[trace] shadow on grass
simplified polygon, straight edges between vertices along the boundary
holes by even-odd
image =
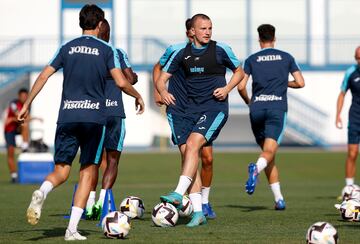
[[[7,233],[22,233],[31,232],[35,234],[38,231],[41,236],[33,237],[25,240],[28,241],[33,241],[44,240],[48,238],[64,237],[66,229],[65,228],[61,228],[55,227],[57,228],[45,229],[39,229],[25,230],[11,231]],[[91,233],[89,232],[95,232],[97,231],[89,230],[81,230],[80,233],[85,236],[87,236]]]
[[[225,205],[225,207],[230,208],[235,208],[242,209],[243,212],[249,212],[256,211],[267,210],[270,208],[263,206],[251,206],[235,205]]]

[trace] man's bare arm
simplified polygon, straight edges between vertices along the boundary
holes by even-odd
[[[129,82],[125,77],[120,69],[116,68],[113,68],[110,72],[117,86],[128,95],[134,97],[135,99],[135,109],[137,110],[137,114],[141,114],[144,112],[145,106],[144,102],[141,96],[137,91]]]
[[[234,70],[233,69],[233,74],[230,80],[227,84],[227,85],[221,88],[217,88],[214,92],[213,94],[217,99],[221,100],[225,100],[228,95],[232,89],[238,85],[244,76],[244,72],[242,68],[239,65],[239,67]]]
[[[122,70],[124,74],[124,75],[126,78],[130,83],[130,84],[135,85],[138,81],[138,77],[136,73],[134,72],[133,72],[132,68],[126,68]]]
[[[292,73],[292,75],[294,78],[294,80],[293,81],[289,81],[288,83],[288,87],[296,89],[299,88],[303,88],[305,86],[305,82],[302,74],[300,71],[295,71],[297,72]]]
[[[37,78],[29,94],[28,98],[25,102],[21,110],[18,114],[17,118],[18,122],[24,122],[24,121],[28,115],[29,111],[29,108],[32,102],[37,95],[41,90],[48,80],[50,76],[54,74],[57,71],[51,66],[48,65],[44,67],[44,68]]]
[[[159,93],[156,88],[156,82],[159,78],[161,74],[162,68],[159,62],[155,64],[153,68],[153,87],[154,85],[153,94],[154,100],[157,105],[160,106],[164,104]]]
[[[162,100],[166,105],[170,105],[171,104],[175,105],[175,100],[176,100],[173,95],[168,92],[167,89],[166,85],[167,81],[171,78],[172,75],[169,73],[162,71],[159,77],[155,82],[155,85],[157,90],[160,95]]]
[[[239,94],[247,105],[251,104],[250,103],[250,99],[247,92],[246,86],[250,76],[246,74],[245,74],[243,79],[241,81],[237,87],[238,92]]]

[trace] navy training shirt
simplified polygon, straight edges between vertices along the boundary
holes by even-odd
[[[354,124],[359,127],[360,127],[360,68],[358,65],[354,65],[347,69],[341,86],[341,91],[345,93],[350,89],[352,96],[352,103],[349,112],[349,123],[350,125],[354,125]]]
[[[188,95],[188,112],[193,113],[209,111],[223,111],[224,113],[228,113],[228,98],[223,101],[220,101],[213,96],[214,90],[225,86],[226,82],[225,75],[208,75],[206,76],[197,76],[189,78],[188,76],[186,79],[186,84]],[[235,55],[232,50],[228,45],[221,43],[216,43],[215,53],[216,51],[216,62],[220,65],[235,71],[235,69],[240,66],[240,62]],[[185,47],[180,49],[176,50],[163,70],[168,73],[173,74],[182,68],[182,61],[188,57],[184,57]],[[206,51],[208,45],[201,48],[197,48],[192,44],[191,50],[192,54],[201,57]]]
[[[107,80],[105,88],[106,106],[106,116],[115,116],[125,118],[125,114],[123,102],[122,97],[122,92],[119,87],[116,86],[115,82],[112,78],[110,74]],[[124,50],[120,49],[117,49],[118,56],[121,70],[122,69],[131,68],[131,66],[129,62],[128,57]]]
[[[167,113],[176,114],[184,114],[188,103],[186,85],[185,86],[186,80],[185,75],[183,70],[179,69],[178,71],[173,74],[169,80],[168,91],[170,93],[175,97],[176,101],[175,100],[176,105],[171,105],[167,106]],[[184,42],[185,43],[181,43],[169,46],[159,60],[159,64],[163,67],[168,63],[170,59],[174,52],[185,47],[188,44]]]
[[[64,75],[62,97],[58,118],[58,123],[85,122],[91,122],[101,124],[105,124],[105,90],[106,78],[110,70],[114,68],[120,68],[118,56],[116,51],[112,46],[94,36],[84,35],[61,46],[49,64],[56,70],[63,68],[63,77]]]
[[[289,79],[289,73],[293,73],[300,70],[299,66],[296,63],[294,58],[289,54],[280,50],[272,48],[265,48],[251,55],[244,61],[244,71],[247,75],[252,76],[253,83],[252,84],[252,95],[250,107],[250,111],[266,109],[275,109],[285,111],[288,109],[287,102],[287,91]]]

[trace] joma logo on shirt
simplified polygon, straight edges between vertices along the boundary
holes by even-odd
[[[97,102],[92,103],[91,100],[82,100],[78,101],[66,100],[65,99],[63,109],[69,109],[67,110],[78,109],[82,109],[99,110],[100,108],[100,104],[101,103]]]
[[[204,71],[204,67],[195,67],[197,66],[190,68],[190,72],[193,73],[203,73]]]
[[[257,62],[270,61],[282,60],[282,59],[281,55],[266,55],[264,56],[258,56],[257,60],[256,60]]]
[[[106,99],[106,107],[117,107],[118,105],[117,101],[113,101],[109,99]]]
[[[71,47],[71,51],[70,49],[69,54],[71,55],[75,53],[80,53],[85,54],[94,55],[98,56],[99,54],[99,50],[97,48],[93,48],[85,46],[74,46],[76,47]]]

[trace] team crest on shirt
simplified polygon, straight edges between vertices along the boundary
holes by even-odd
[[[93,48],[85,46],[74,46],[76,47],[71,47],[71,49],[68,53],[71,55],[78,53],[91,55],[95,55],[98,56],[99,54],[99,50],[97,48]]]
[[[281,55],[265,55],[263,56],[258,56],[256,61],[259,62],[269,61],[273,61],[282,60],[282,59]]]
[[[202,115],[198,121],[197,124],[200,124],[206,121],[207,117],[206,115]]]

